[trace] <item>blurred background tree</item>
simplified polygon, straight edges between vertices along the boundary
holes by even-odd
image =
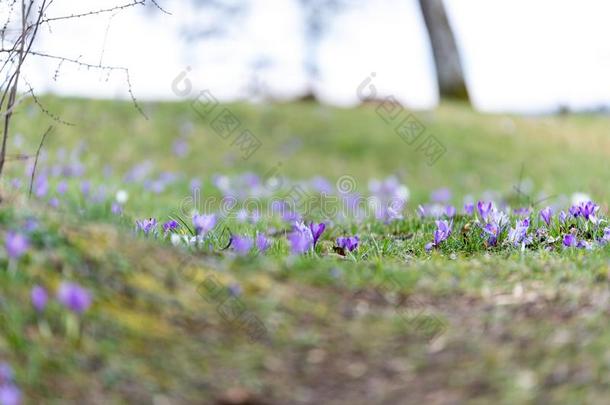
[[[439,91],[441,98],[449,98],[469,101],[469,95],[465,81],[460,57],[453,32],[446,13],[443,0],[419,0],[420,7],[429,37],[432,51],[435,63],[436,73]]]
[[[315,99],[315,88],[316,84],[320,78],[320,69],[318,57],[318,49],[323,36],[327,32],[332,20],[335,15],[349,5],[354,6],[354,0],[350,3],[346,0],[298,0],[303,16],[303,24],[304,44],[305,48],[303,64],[307,82],[307,89],[303,99]]]
[[[419,0],[419,5],[427,32],[434,61],[439,94],[443,98],[470,101],[459,52],[453,31],[448,18],[443,0]],[[325,34],[329,31],[334,19],[341,12],[350,7],[356,7],[362,4],[364,0],[295,0],[300,8],[303,24],[303,68],[306,79],[307,86],[302,99],[316,99],[316,85],[320,79],[321,71],[318,55],[319,46]],[[250,0],[190,0],[190,4],[198,11],[194,18],[184,22],[182,33],[186,40],[191,41],[205,39],[211,40],[228,36],[240,25],[240,21],[251,12],[252,4]],[[257,72],[273,63],[266,56],[262,55],[250,64],[252,69],[257,70],[251,75],[258,77]],[[155,11],[159,8],[150,8]]]

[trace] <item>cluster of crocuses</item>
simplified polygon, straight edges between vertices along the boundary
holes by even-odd
[[[163,238],[168,238],[174,246],[184,245],[191,247],[197,247],[210,246],[208,239],[218,222],[216,214],[195,214],[192,218],[193,229],[188,229],[188,232],[181,232],[181,225],[175,220],[169,220],[161,225]],[[308,224],[295,220],[291,230],[286,233],[287,240],[289,244],[291,253],[296,255],[303,254],[314,250],[326,228],[326,224],[312,222]],[[246,235],[231,234],[227,248],[231,248],[237,255],[247,255],[255,249],[260,253],[266,252],[272,244],[272,240],[263,233],[257,232],[254,238]],[[145,235],[156,237],[160,235],[159,222],[154,218],[136,220],[136,231]],[[352,252],[358,248],[359,242],[359,236],[344,236],[337,238],[335,248],[344,253]]]
[[[251,238],[247,236],[237,235],[231,235],[229,245],[237,255],[246,255],[253,251],[254,246],[260,253],[264,253],[270,247],[271,243],[269,239],[263,234],[257,233],[256,238]]]
[[[337,248],[341,249],[341,253],[345,254],[347,252],[352,252],[358,248],[360,240],[358,236],[351,236],[347,237],[338,237],[336,243]]]
[[[85,143],[81,143],[78,147],[68,150],[61,148],[56,151],[55,157],[42,150],[32,185],[32,195],[38,200],[46,203],[54,208],[67,207],[74,196],[78,197],[79,204],[94,206],[109,203],[113,214],[117,215],[122,214],[128,195],[125,190],[119,189],[114,194],[115,182],[100,183],[96,184],[87,178],[87,165],[83,162],[82,157],[86,149]],[[161,172],[155,177],[151,176],[154,166],[153,162],[147,161],[134,166],[122,179],[122,184],[139,183],[148,192],[159,194],[165,192],[168,186],[175,183],[185,176],[181,173]],[[10,183],[15,190],[28,192],[28,187],[34,168],[34,162],[30,161],[26,167],[23,176],[11,178]],[[111,164],[107,164],[100,170],[95,171],[95,177],[101,172],[107,180],[114,175]],[[15,145],[17,151],[21,151],[21,146]],[[77,208],[82,211],[82,206]]]
[[[106,201],[108,195],[106,186],[102,185],[94,187],[89,180],[84,178],[86,171],[85,166],[81,160],[81,156],[84,150],[81,146],[69,152],[63,149],[57,150],[55,163],[48,162],[48,154],[43,152],[41,155],[41,163],[37,167],[36,175],[32,187],[32,194],[40,200],[46,201],[49,205],[56,208],[60,206],[62,197],[64,197],[69,190],[69,179],[80,179],[78,188],[82,198],[86,201],[97,204]],[[28,183],[22,181],[18,178],[13,178],[11,182],[14,189],[25,189]],[[29,180],[34,169],[33,161],[27,165],[25,172],[27,180]],[[55,182],[55,188],[51,187]],[[43,161],[48,164],[42,164]]]
[[[526,248],[531,245],[543,243],[548,248],[557,241],[562,240],[565,247],[572,247],[590,249],[610,242],[610,227],[599,228],[608,221],[598,216],[599,207],[592,202],[588,201],[574,205],[568,210],[569,214],[563,211],[558,215],[554,215],[552,207],[546,207],[538,212],[539,221],[533,221],[531,209],[515,210],[512,217],[504,211],[498,209],[493,202],[480,201],[476,204],[466,204],[463,217],[478,229],[486,247],[507,246]],[[163,236],[169,238],[174,245],[184,245],[200,247],[206,244],[207,237],[217,224],[217,215],[195,214],[192,219],[193,232],[180,232],[181,225],[175,220],[166,221],[162,226]],[[286,235],[292,254],[303,254],[314,250],[326,227],[325,223],[307,223],[296,220]],[[262,233],[257,233],[255,237],[243,235],[231,235],[229,247],[239,255],[246,255],[255,249],[262,254],[271,246],[271,239]],[[426,251],[438,248],[452,236],[455,215],[454,211],[445,213],[445,219],[437,219],[433,239],[424,246]],[[335,250],[342,254],[354,251],[360,243],[358,236],[343,236],[336,239]],[[136,229],[147,235],[159,235],[159,224],[155,218],[136,221]],[[561,233],[561,238],[556,236]]]
[[[585,249],[592,249],[600,245],[605,245],[610,243],[610,226],[603,226],[609,222],[606,219],[598,217],[599,206],[591,201],[583,201],[570,207],[567,213],[561,210],[557,217],[560,230],[564,230],[562,241],[564,247],[573,247]],[[553,213],[552,208],[548,207],[540,211],[540,217],[549,229],[552,225]],[[596,239],[600,229],[603,233],[600,237]],[[589,234],[589,240],[581,237]],[[542,229],[546,232],[546,227]]]
[[[403,218],[403,212],[409,197],[409,190],[406,185],[402,184],[395,176],[391,176],[383,180],[378,180],[374,179],[369,182],[369,189],[371,196],[369,203],[374,210],[375,218],[386,222],[391,222],[395,220],[399,220]]]
[[[76,283],[68,282],[62,282],[59,287],[56,297],[61,304],[71,311],[80,314],[84,313],[90,306],[92,300],[91,293]],[[10,231],[6,233],[5,242],[5,247],[8,258],[12,260],[17,260],[26,254],[30,247],[28,236],[16,232]],[[31,293],[31,298],[32,304],[37,311],[42,312],[46,306],[49,299],[49,295],[46,289],[37,285],[32,288]]]
[[[71,311],[77,314],[82,314],[88,310],[92,302],[92,295],[88,290],[73,282],[62,282],[59,287],[56,295],[58,302]],[[44,311],[49,299],[49,295],[46,289],[42,286],[36,285],[31,289],[31,298],[32,304],[37,311],[40,312]]]
[[[0,363],[0,405],[17,405],[21,404],[22,396],[20,389],[17,386],[14,380],[13,371],[10,365],[4,362]]]
[[[554,213],[552,207],[545,207],[538,212],[539,219],[537,228],[531,229],[532,221],[530,209],[522,209],[514,211],[516,215],[514,226],[511,226],[509,215],[499,209],[491,202],[479,201],[476,205],[476,211],[474,204],[467,204],[464,210],[467,221],[471,220],[481,230],[481,236],[485,241],[487,246],[493,247],[502,243],[507,246],[520,247],[524,249],[535,242],[543,243],[548,248],[557,241],[561,241],[563,246],[567,248],[576,248],[589,249],[610,243],[610,227],[601,228],[603,224],[607,224],[607,220],[598,216],[599,206],[590,201],[581,202],[570,207],[567,213],[561,210],[554,222]],[[433,240],[425,245],[425,250],[429,251],[439,246],[448,239],[452,232],[453,220],[436,220],[436,229],[433,235]],[[453,218],[454,214],[450,215],[446,213],[446,217]],[[558,236],[554,238],[551,234]]]
[[[477,204],[477,208],[480,222],[479,225],[483,231],[482,236],[487,237],[487,243],[491,246],[496,246],[501,233],[509,222],[509,218],[507,214],[497,209],[492,202],[485,202],[479,201]]]

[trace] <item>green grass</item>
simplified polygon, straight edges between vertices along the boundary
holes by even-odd
[[[110,162],[119,174],[145,159],[150,159],[158,172],[168,170],[205,178],[216,172],[225,174],[252,171],[262,176],[281,162],[280,174],[297,179],[321,175],[334,180],[348,174],[358,181],[359,188],[364,190],[370,178],[398,174],[412,191],[415,201],[426,200],[431,190],[449,185],[458,196],[490,190],[511,193],[522,175],[532,180],[537,190],[553,194],[585,191],[600,201],[608,201],[610,139],[606,135],[607,117],[584,116],[543,118],[475,115],[462,105],[446,104],[434,112],[415,114],[426,127],[426,133],[434,135],[446,146],[447,153],[431,168],[419,151],[403,142],[393,129],[376,114],[374,105],[354,110],[338,109],[310,104],[290,104],[275,106],[230,105],[230,110],[241,119],[241,128],[247,128],[264,142],[262,148],[245,163],[240,157],[239,150],[213,132],[208,121],[198,116],[188,103],[146,105],[145,109],[150,119],[146,120],[128,103],[97,101],[44,99],[45,107],[64,120],[76,124],[73,128],[58,125],[55,134],[48,139],[47,150],[52,151],[60,147],[73,147],[80,142],[86,142],[88,162],[100,172],[104,164]],[[28,135],[30,150],[35,150],[40,136],[51,122],[49,117],[32,108],[16,122],[15,131]],[[170,153],[172,142],[180,136],[182,130],[192,146],[187,159],[175,159]],[[155,209],[159,204],[149,201],[142,208]]]
[[[163,218],[180,213],[192,177],[204,180],[203,196],[219,195],[209,180],[216,173],[231,175],[251,171],[262,176],[279,164],[280,174],[299,180],[324,175],[332,182],[348,174],[364,192],[369,179],[397,175],[411,190],[409,210],[426,201],[432,189],[450,186],[457,206],[467,194],[479,199],[488,189],[516,203],[523,198],[514,191],[521,177],[532,179],[532,197],[587,192],[607,210],[610,193],[608,118],[600,116],[537,117],[481,116],[458,104],[445,104],[436,111],[414,113],[427,130],[443,143],[448,152],[432,167],[417,149],[404,143],[369,105],[352,111],[302,103],[271,106],[233,105],[227,106],[264,144],[247,162],[242,160],[235,146],[217,136],[187,103],[146,105],[147,121],[129,103],[44,98],[45,108],[76,126],[58,125],[47,141],[41,168],[56,160],[58,149],[71,150],[84,141],[82,157],[92,184],[130,192],[123,217],[111,215],[109,203],[88,204],[81,198],[79,181],[72,181],[60,211],[3,185],[0,212],[0,241],[6,229],[21,228],[27,218],[38,218],[38,228],[32,235],[33,250],[10,271],[0,272],[1,322],[0,356],[15,368],[17,381],[29,403],[103,402],[108,403],[214,403],[236,391],[265,403],[462,403],[605,403],[609,390],[610,329],[607,320],[610,273],[610,250],[547,250],[486,249],[481,242],[471,246],[454,238],[430,255],[422,250],[432,234],[433,224],[407,219],[389,226],[330,227],[315,255],[296,257],[286,255],[286,242],[279,237],[268,255],[237,258],[220,249],[225,241],[217,240],[215,252],[191,252],[133,234],[133,219],[153,216]],[[80,333],[68,332],[66,311],[53,302],[42,315],[30,308],[29,290],[36,283],[53,290],[62,279],[76,280],[94,292],[96,305],[80,320]],[[251,343],[246,332],[218,312],[218,302],[201,292],[207,276],[225,285],[238,283],[243,291],[239,303],[263,322],[268,332],[262,341]],[[134,164],[151,160],[154,174],[172,170],[182,177],[160,194],[148,192],[139,184],[123,184],[122,177]],[[24,154],[35,150],[43,131],[54,121],[31,105],[16,116],[15,131],[25,137]],[[357,231],[363,238],[362,249],[345,258],[332,254],[332,238]],[[177,136],[184,136],[191,146],[187,157],[179,159],[170,152]],[[23,174],[24,162],[11,162],[7,179]],[[457,218],[455,233],[470,221]],[[429,329],[416,326],[423,320],[433,320]],[[105,176],[104,165],[112,165],[112,174]],[[8,264],[0,248],[0,266]]]

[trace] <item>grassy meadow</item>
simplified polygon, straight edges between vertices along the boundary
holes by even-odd
[[[482,115],[461,104],[448,103],[431,112],[412,112],[427,133],[439,140],[447,150],[432,166],[418,147],[406,143],[378,114],[375,103],[348,110],[301,102],[272,105],[233,104],[225,106],[263,145],[245,161],[238,146],[214,132],[211,120],[200,116],[189,102],[143,104],[144,117],[130,103],[46,97],[40,101],[50,113],[45,115],[34,103],[23,107],[15,117],[8,167],[0,184],[0,242],[12,231],[27,234],[30,248],[16,260],[0,249],[0,360],[10,364],[25,403],[245,404],[550,403],[605,403],[610,387],[610,246],[600,244],[591,249],[564,248],[561,238],[571,233],[592,243],[603,237],[604,222],[554,222],[526,248],[489,243],[474,217],[463,213],[464,201],[503,201],[512,208],[530,207],[532,226],[545,227],[537,212],[548,204],[569,207],[574,193],[587,193],[599,206],[599,218],[606,218],[610,199],[610,118],[597,115],[528,116]],[[292,255],[288,241],[289,223],[281,220],[241,221],[232,216],[201,250],[174,244],[160,230],[156,236],[136,230],[136,220],[155,218],[161,223],[174,218],[184,228],[191,226],[191,209],[201,209],[191,191],[197,187],[201,199],[222,197],[222,186],[227,181],[246,194],[255,188],[242,178],[244,174],[297,182],[323,178],[335,190],[338,180],[349,179],[350,191],[367,194],[372,180],[392,177],[409,190],[403,218],[391,221],[350,221],[304,214],[303,221],[325,221],[327,226],[314,250]],[[451,235],[432,249],[426,248],[436,229],[435,219],[418,216],[418,206],[428,204],[435,189],[451,190],[444,203],[456,206]],[[62,281],[75,281],[92,293],[93,305],[83,315],[68,311],[52,297]],[[235,254],[230,235],[267,235],[271,243],[266,253]],[[33,155],[48,125],[55,126],[43,145],[36,172],[47,181],[35,183],[32,198],[27,197],[32,160],[18,159],[20,154]],[[41,312],[32,307],[30,293],[35,284],[49,290],[49,302]],[[359,235],[359,247],[350,253],[336,248],[337,237]],[[249,328],[253,323],[265,330],[254,338]],[[501,236],[516,222],[512,216]]]

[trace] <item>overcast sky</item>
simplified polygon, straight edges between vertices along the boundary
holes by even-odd
[[[304,54],[303,23],[296,0],[253,0],[252,14],[231,23],[231,35],[228,39],[187,43],[178,34],[184,23],[197,24],[205,18],[182,2],[160,1],[173,15],[145,13],[137,9],[54,25],[51,32],[46,28],[37,48],[95,64],[119,65],[130,68],[134,94],[140,99],[169,99],[192,98],[207,88],[219,99],[230,100],[242,97],[252,77],[250,66],[257,57],[263,55],[274,62],[258,80],[276,97],[293,97],[303,92],[307,85],[302,63]],[[475,106],[483,111],[555,111],[560,105],[583,110],[610,104],[610,1],[600,0],[445,0],[462,56],[468,84]],[[372,73],[376,74],[373,83],[379,95],[393,95],[405,105],[414,108],[433,108],[438,102],[433,63],[423,23],[416,0],[361,0],[362,6],[351,8],[334,18],[319,49],[321,77],[315,91],[324,102],[341,105],[352,105],[358,102],[356,88]],[[124,75],[119,72],[110,75],[62,64],[57,81],[52,80],[58,63],[37,60],[27,72],[27,79],[37,91],[53,91],[60,94],[105,97],[128,97]],[[121,3],[115,0],[89,0],[78,2],[58,0],[49,15],[71,14],[73,7],[83,10]],[[189,92],[174,93],[172,83],[188,67]]]

